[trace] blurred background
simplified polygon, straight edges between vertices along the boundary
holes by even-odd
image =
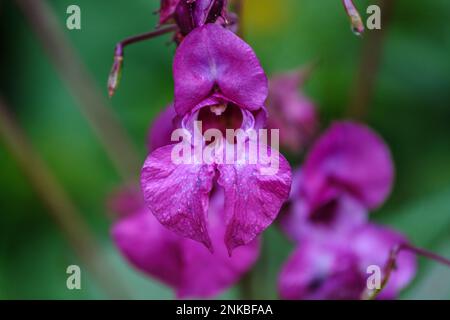
[[[108,298],[119,292],[129,298],[164,299],[173,297],[170,290],[133,270],[120,256],[112,244],[108,233],[113,219],[106,206],[108,195],[126,182],[136,179],[146,154],[146,136],[151,120],[174,98],[171,65],[175,47],[168,36],[127,47],[121,87],[110,101],[107,97],[106,81],[111,66],[114,45],[123,38],[150,30],[156,25],[159,0],[116,1],[98,0],[34,0],[50,10],[32,11],[24,1],[0,0],[0,94],[6,107],[56,182],[41,172],[42,166],[27,152],[19,162],[16,155],[28,144],[16,141],[19,151],[11,149],[3,133],[0,139],[0,299],[89,299]],[[372,93],[364,99],[364,120],[382,135],[391,148],[396,166],[396,181],[392,196],[380,210],[372,214],[372,219],[402,231],[417,245],[450,257],[450,23],[450,2],[446,0],[420,1],[392,0],[392,14],[377,37],[369,32],[362,38],[352,35],[341,1],[293,0],[245,0],[243,22],[245,37],[255,50],[268,74],[289,70],[318,59],[320,63],[305,87],[305,91],[317,104],[324,129],[332,120],[347,118],[355,98],[355,88],[361,68],[376,76]],[[272,227],[264,236],[264,251],[253,273],[246,278],[247,289],[254,298],[277,298],[276,279],[280,268],[293,247],[276,228]],[[450,270],[421,259],[418,277],[400,297],[450,299]],[[72,264],[80,265],[82,270],[82,290],[68,290],[66,268]],[[66,8],[74,3],[81,8],[81,30],[68,30]],[[89,123],[101,124],[115,144],[109,145]],[[237,286],[224,294],[222,298],[240,298],[241,292]],[[380,53],[379,65],[372,69],[361,61],[376,61],[378,49]],[[375,1],[355,1],[365,18],[364,8]],[[56,216],[49,208],[57,208],[74,214]],[[120,163],[111,160],[114,154],[121,157]],[[38,20],[41,13],[48,26]],[[53,204],[48,198],[61,199]]]

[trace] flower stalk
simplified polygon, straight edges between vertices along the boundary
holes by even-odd
[[[116,45],[114,53],[114,60],[110,74],[108,80],[108,93],[110,98],[113,96],[118,87],[120,80],[122,68],[124,57],[124,48],[129,45],[140,42],[152,39],[165,34],[176,31],[179,27],[173,25],[150,32],[130,37],[123,40]]]

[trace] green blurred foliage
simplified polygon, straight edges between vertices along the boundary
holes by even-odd
[[[403,231],[418,245],[450,255],[450,125],[450,25],[446,23],[450,17],[450,2],[446,0],[426,1],[396,1],[395,10],[384,44],[383,56],[373,98],[370,104],[368,121],[385,139],[391,148],[396,165],[396,183],[391,197],[383,208],[373,215],[374,219]],[[83,214],[107,254],[107,261],[118,270],[133,298],[172,298],[169,290],[136,272],[121,258],[112,245],[109,236],[110,222],[104,200],[121,182],[110,161],[26,21],[12,1],[0,1],[0,26],[2,75],[0,81],[0,89],[35,147],[50,167]],[[330,121],[344,117],[350,97],[364,39],[354,36],[351,32],[340,1],[294,0],[245,0],[244,28],[246,39],[254,48],[268,74],[291,69],[317,59],[322,61],[304,90],[317,104],[325,127]],[[2,191],[0,195],[0,298],[50,298],[71,299],[107,297],[89,276],[83,278],[82,291],[68,291],[65,286],[67,264],[81,264],[48,213],[0,138],[0,172]],[[82,30],[64,30],[94,78],[102,95],[106,96],[105,84],[111,63],[114,44],[122,38],[149,30],[155,26],[158,1],[151,0],[119,1],[95,0],[49,0],[61,26],[65,26],[66,9],[69,4],[78,4],[82,11]],[[175,47],[167,36],[127,48],[124,73],[120,87],[110,106],[138,146],[141,160],[146,156],[145,145],[146,133],[151,121],[173,98],[171,63]],[[274,226],[264,236],[264,252],[249,281],[254,298],[276,298],[276,279],[281,265],[293,247]],[[404,298],[450,298],[450,271],[429,262],[422,262],[418,278],[405,293]],[[229,298],[239,297],[238,287],[222,296]],[[363,8],[373,1],[358,1],[358,7]]]

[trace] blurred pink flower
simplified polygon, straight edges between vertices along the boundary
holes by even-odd
[[[174,289],[178,298],[195,297],[212,297],[219,294],[233,285],[249,270],[258,258],[260,245],[258,238],[248,245],[237,248],[230,258],[227,249],[223,243],[225,229],[224,195],[218,190],[212,195],[209,208],[209,227],[212,232],[212,240],[216,251],[212,253],[200,243],[179,236],[162,226],[145,206],[140,193],[128,190],[117,194],[111,199],[111,208],[120,216],[111,229],[111,234],[118,249],[131,264],[140,271],[158,280]]]
[[[369,266],[379,266],[381,273],[381,280],[384,275],[384,267],[389,258],[390,251],[394,246],[408,242],[403,236],[391,230],[372,224],[365,224],[344,235],[329,235],[320,239],[316,238],[304,239],[299,245],[283,267],[279,279],[279,288],[280,296],[284,299],[337,299],[352,300],[361,299],[367,287],[367,279],[372,274],[367,271]],[[410,283],[416,273],[416,259],[413,253],[407,252],[401,252],[398,257],[396,268],[392,271],[389,282],[379,295],[378,299],[394,299],[402,289]]]
[[[394,177],[394,168],[389,148],[377,134],[365,125],[349,122],[336,122],[318,139],[308,154],[302,169],[298,170],[294,175],[288,208],[282,217],[281,224],[283,228],[291,238],[298,240],[311,232],[336,232],[348,230],[367,221],[368,212],[378,207],[385,201],[391,190]]]
[[[269,89],[268,109],[270,116],[268,120],[268,127],[280,130],[280,141],[281,145],[290,151],[296,153],[302,152],[312,139],[318,128],[318,117],[316,109],[312,101],[305,96],[300,89],[304,82],[306,74],[306,70],[297,70],[297,71],[273,76],[270,80]]]

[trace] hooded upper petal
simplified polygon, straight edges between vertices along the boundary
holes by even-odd
[[[148,156],[144,164],[141,175],[141,187],[143,192],[146,205],[159,221],[165,226],[179,235],[204,243],[208,248],[212,249],[206,221],[206,217],[208,208],[209,194],[212,188],[213,180],[215,174],[214,167],[210,165],[200,164],[176,164],[172,159],[172,152],[174,145],[169,145],[156,150]]]
[[[390,151],[382,139],[367,126],[350,122],[337,122],[326,131],[316,143],[307,158],[304,167],[304,190],[311,204],[315,208],[343,193],[350,195],[359,201],[370,210],[382,204],[390,192],[393,183],[394,171]]]
[[[227,228],[225,238],[225,242],[230,252],[236,247],[247,244],[268,227],[277,216],[282,205],[288,199],[291,183],[291,171],[289,163],[280,153],[268,147],[268,152],[278,163],[277,170],[268,174],[264,174],[264,169],[269,162],[262,161],[261,152],[256,164],[252,164],[247,157],[245,164],[224,164],[218,165],[220,176],[218,183],[225,189],[225,203],[227,218]],[[249,152],[246,152],[246,156],[249,157]]]
[[[235,104],[253,111],[259,109],[264,103],[268,94],[268,87],[267,78],[255,54],[250,46],[233,33],[216,24],[208,24],[196,29],[189,34],[180,45],[176,52],[173,67],[175,87],[175,110],[179,115],[183,115],[194,108],[213,93],[218,92]]]

